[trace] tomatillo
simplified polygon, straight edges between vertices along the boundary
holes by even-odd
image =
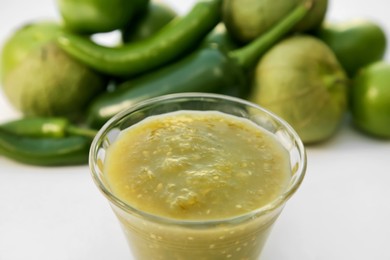
[[[362,69],[356,76],[353,81],[350,98],[352,118],[353,122],[356,127],[364,132],[377,137],[386,138],[390,138],[390,64],[383,61],[381,61],[369,65]]]
[[[23,26],[14,31],[6,41],[2,47],[2,54],[0,60],[0,72],[2,76],[1,82],[4,93],[11,105],[27,116],[52,116],[79,117],[87,103],[95,96],[103,91],[106,85],[106,78],[88,67],[72,58],[59,48],[55,42],[56,36],[62,31],[62,27],[55,22],[38,21]]]
[[[304,32],[313,30],[320,26],[326,14],[328,5],[328,0],[287,0],[224,0],[222,10],[222,18],[227,30],[235,40],[241,43],[247,43],[253,40],[257,37],[263,34],[289,13],[293,8],[302,3],[306,3],[312,7],[309,13],[294,27],[293,31]]]
[[[345,114],[347,107],[347,78],[344,71],[331,50],[321,41],[313,36],[303,35],[298,35],[284,39],[272,47],[260,60],[255,70],[253,88],[250,99],[254,102],[268,109],[286,120],[297,132],[305,144],[323,141],[331,137],[337,130]]]

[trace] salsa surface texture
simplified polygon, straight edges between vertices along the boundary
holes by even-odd
[[[112,193],[129,205],[139,210],[159,216],[183,220],[207,220],[228,218],[244,214],[266,205],[281,195],[288,185],[291,175],[288,152],[273,135],[248,120],[214,111],[179,111],[150,117],[130,127],[122,132],[108,150],[105,162],[105,172]]]

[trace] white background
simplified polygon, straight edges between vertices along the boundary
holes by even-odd
[[[267,260],[390,260],[390,141],[372,139],[355,131],[347,121],[340,132],[328,142],[307,148],[308,156],[308,165],[307,174],[301,188],[288,203],[276,224],[264,250],[262,259]],[[119,260],[132,259],[121,230],[105,199],[94,186],[87,166],[56,168],[45,168],[22,165],[4,158],[0,158],[0,260],[83,260],[88,259],[101,260],[112,259]],[[14,29],[31,20],[59,17],[54,0],[0,0],[0,38],[1,44]],[[340,21],[356,17],[365,17],[378,21],[385,29],[390,38],[389,0],[331,0],[326,19]],[[8,104],[0,90],[0,123],[15,118],[20,115]],[[194,1],[165,0],[181,12],[185,12]]]

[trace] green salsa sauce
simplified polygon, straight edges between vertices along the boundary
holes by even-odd
[[[154,215],[183,220],[207,220],[228,218],[244,214],[264,206],[276,199],[287,188],[291,175],[288,153],[274,136],[248,120],[217,112],[181,111],[148,118],[122,132],[118,138],[108,150],[105,162],[105,172],[113,194],[134,208]]]

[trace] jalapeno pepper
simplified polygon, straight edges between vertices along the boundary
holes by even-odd
[[[85,164],[88,160],[89,147],[92,140],[96,133],[95,130],[83,128],[72,124],[65,118],[23,118],[4,123],[0,125],[0,154],[14,160],[28,164],[46,166],[53,166]]]
[[[67,118],[63,118],[59,117],[53,118],[33,117],[31,118],[25,118],[14,120],[4,123],[0,125],[0,129],[3,129],[14,134],[26,136],[31,137],[48,137],[59,138],[64,137],[70,135],[76,135],[88,137],[93,138],[97,132],[95,130],[79,127],[72,124]]]
[[[225,25],[221,22],[206,36],[201,45],[201,47],[207,46],[211,44],[215,44],[219,46],[223,49],[227,51],[230,51],[239,48],[239,44],[235,41],[227,31]]]
[[[130,76],[142,73],[165,64],[178,58],[198,44],[204,37],[220,20],[220,12],[222,0],[204,0],[198,2],[187,15],[178,18],[168,24],[152,36],[146,39],[114,48],[101,46],[81,36],[64,32],[58,39],[58,43],[61,48],[70,55],[98,71],[109,75],[120,76]]]
[[[177,17],[177,13],[166,4],[159,1],[151,1],[146,11],[139,16],[141,17],[137,17],[135,21],[127,25],[122,31],[122,39],[125,43],[129,42],[142,40],[152,36],[166,25],[175,18]]]
[[[60,138],[52,138],[48,137],[40,138],[27,137],[11,133],[5,130],[0,128],[0,156],[2,155],[19,162],[33,165],[48,166],[58,166],[71,165],[84,164],[88,162],[88,156],[91,139],[83,136],[71,136]]]
[[[134,104],[139,101],[160,95],[178,92],[190,92],[194,91],[203,92],[217,92],[228,85],[232,85],[242,87],[244,79],[241,71],[236,68],[234,63],[231,63],[225,55],[217,48],[210,47],[199,50],[171,65],[129,81],[120,84],[115,91],[106,93],[97,98],[90,106],[87,113],[87,124],[92,127],[99,128],[102,124],[119,111]]]
[[[230,87],[236,87],[245,93],[245,86],[250,84],[245,84],[244,79],[247,72],[254,66],[261,55],[270,47],[284,35],[298,22],[305,16],[310,9],[309,1],[299,6],[281,22],[264,35],[246,46],[226,53],[217,48],[212,47],[201,49],[178,61],[153,72],[128,81],[119,86],[115,91],[103,94],[93,101],[87,113],[87,122],[91,127],[98,128],[102,126],[108,119],[120,111],[130,106],[139,101],[164,94],[183,92],[221,92],[226,91]]]
[[[373,21],[362,19],[357,19],[336,23],[326,23],[316,32],[316,36],[325,42],[333,51],[341,64],[351,78],[362,68],[376,61],[383,59],[387,46],[387,39],[384,31],[381,26]]]

